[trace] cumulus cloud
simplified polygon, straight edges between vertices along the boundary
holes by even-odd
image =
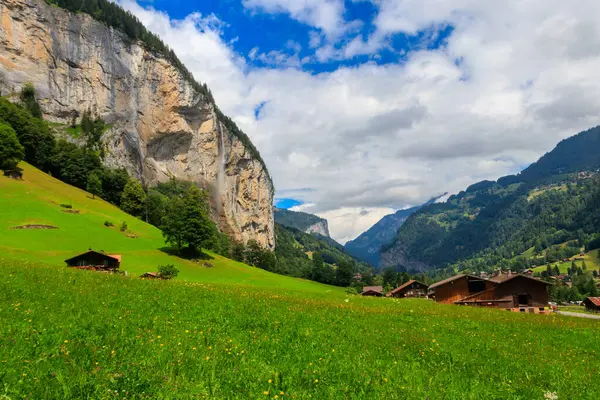
[[[517,172],[566,137],[600,123],[600,27],[594,19],[600,12],[600,1],[578,0],[577,5],[561,0],[544,0],[489,2],[474,0],[373,0],[379,11],[374,21],[378,40],[357,42],[347,54],[372,53],[386,44],[390,35],[454,27],[443,48],[409,51],[400,64],[379,65],[370,62],[350,67],[341,66],[330,72],[313,74],[275,54],[252,51],[251,57],[265,56],[265,67],[251,67],[220,35],[227,25],[213,16],[192,15],[178,21],[152,9],[144,9],[131,0],[120,1],[169,44],[200,81],[208,83],[220,107],[252,138],[269,166],[279,196],[295,198],[313,206],[307,209],[329,219],[333,237],[343,242],[358,235],[380,217],[402,207],[419,204],[443,192],[456,192],[475,182]],[[309,41],[316,59],[329,60],[341,51],[325,38],[346,30],[342,1],[245,0],[244,4],[250,9],[276,13],[284,12],[316,28]],[[293,52],[298,47],[291,43],[280,51]],[[254,117],[255,108],[260,105],[260,120]]]

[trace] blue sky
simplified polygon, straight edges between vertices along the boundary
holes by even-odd
[[[226,23],[221,35],[238,54],[246,56],[249,67],[258,67],[273,66],[263,60],[249,58],[252,50],[256,48],[261,54],[273,51],[283,52],[290,56],[297,54],[300,59],[307,58],[300,68],[314,74],[334,71],[343,66],[349,67],[356,66],[369,62],[379,65],[401,63],[410,51],[423,48],[434,49],[441,46],[453,29],[450,25],[434,31],[425,30],[410,34],[399,32],[393,33],[385,46],[370,54],[360,55],[347,59],[314,60],[315,48],[311,48],[311,35],[320,34],[319,30],[309,24],[298,21],[285,12],[265,13],[257,9],[247,9],[240,0],[218,0],[196,1],[174,0],[152,0],[139,2],[166,13],[173,19],[182,19],[191,14],[197,12],[205,16],[213,14],[220,20]],[[351,40],[360,36],[366,41],[376,30],[374,20],[377,15],[377,7],[369,1],[344,1],[344,21],[352,21],[353,25],[345,35],[336,39],[332,44],[335,49],[341,49]]]

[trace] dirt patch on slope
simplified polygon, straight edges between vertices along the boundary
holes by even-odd
[[[47,225],[34,224],[30,224],[30,225],[17,226],[12,228],[13,229],[20,229],[18,230],[27,229],[35,229],[50,230],[59,229],[58,227]]]

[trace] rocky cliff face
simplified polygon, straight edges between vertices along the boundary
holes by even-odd
[[[321,235],[326,237],[330,237],[330,235],[328,227],[328,221],[326,220],[322,220],[306,228],[305,232],[308,233],[313,233]]]
[[[214,103],[194,89],[165,58],[152,53],[120,32],[106,26],[83,14],[73,14],[47,4],[41,0],[0,0],[0,89],[3,94],[18,91],[27,80],[34,84],[46,119],[66,124],[87,109],[102,117],[112,128],[102,137],[107,149],[106,165],[114,167],[123,167],[150,186],[174,178],[197,182],[211,191],[215,216],[221,229],[239,241],[255,240],[264,247],[274,248],[274,228],[272,198],[273,186],[268,174],[260,161],[252,157],[248,149],[217,120]]]

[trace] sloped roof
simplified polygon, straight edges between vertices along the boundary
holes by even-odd
[[[425,287],[427,287],[427,285],[426,285],[421,282],[414,280],[409,280],[409,281],[401,285],[397,288],[392,291],[391,293],[393,294],[398,293],[398,292],[414,283],[417,283],[424,286]]]
[[[367,287],[363,287],[363,292],[361,293],[365,293],[371,291],[381,293],[383,293],[383,287],[381,286],[365,286]]]
[[[588,297],[586,300],[590,302],[595,305],[595,306],[600,307],[600,297]]]
[[[429,287],[429,289],[433,289],[437,287],[453,281],[456,280],[460,279],[464,277],[467,277],[479,280],[487,281],[487,279],[467,274],[460,274],[455,276],[454,276],[438,282],[433,284]]]
[[[111,257],[117,259],[119,263],[121,263],[122,257],[121,255],[108,255]]]
[[[104,253],[99,252],[91,250],[73,257],[64,261],[67,263],[82,258],[83,258],[89,255],[97,255],[102,257],[106,259],[111,259],[111,260],[120,262],[120,259],[115,257],[116,256],[111,256]]]
[[[551,283],[542,280],[537,278],[522,274],[502,274],[504,275],[499,275],[490,279],[492,282],[499,283],[503,283],[511,280],[517,277],[520,277],[546,284],[547,285],[551,285]]]

